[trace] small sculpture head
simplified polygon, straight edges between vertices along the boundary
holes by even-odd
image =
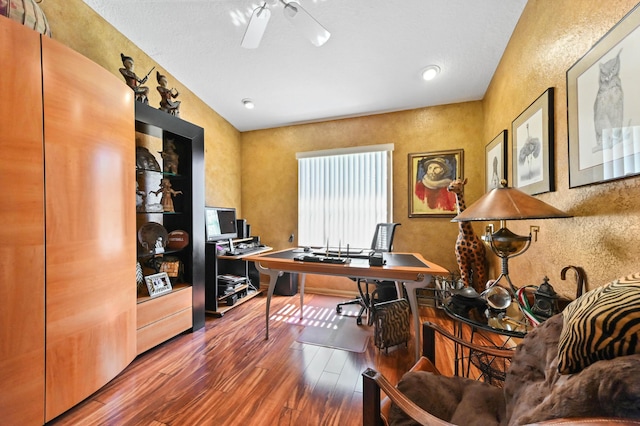
[[[162,87],[166,87],[168,82],[166,76],[163,75],[158,72],[160,71],[157,71],[156,78],[157,76],[157,81]]]
[[[464,186],[467,182],[467,178],[463,178],[465,179],[458,179],[454,180],[449,184],[447,188],[449,192],[452,192],[457,195],[461,195],[463,192]]]
[[[131,70],[133,70],[134,66],[134,59],[121,53],[121,58],[122,62],[126,69]]]

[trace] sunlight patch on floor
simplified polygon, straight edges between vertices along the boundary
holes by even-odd
[[[354,317],[359,313],[359,307],[343,307],[343,311],[339,316],[336,312],[335,307],[321,307],[310,305],[304,306],[303,315],[302,320],[300,317],[300,308],[294,304],[287,304],[271,316],[269,320],[305,326],[333,329],[338,329],[342,319]]]

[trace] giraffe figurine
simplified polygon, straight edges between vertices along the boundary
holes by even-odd
[[[479,293],[483,291],[486,281],[486,250],[484,245],[480,238],[476,235],[470,222],[459,222],[459,233],[456,241],[455,250],[457,262],[460,270],[461,278],[465,286],[475,288]],[[458,179],[451,182],[448,187],[448,191],[454,193],[456,197],[458,215],[466,209],[463,193],[464,186],[467,182],[466,177],[464,180]]]

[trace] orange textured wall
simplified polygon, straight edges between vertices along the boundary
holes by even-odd
[[[555,149],[556,191],[537,197],[574,215],[572,219],[512,223],[508,227],[519,233],[527,233],[530,223],[542,227],[539,237],[526,254],[511,261],[511,275],[517,285],[538,284],[545,274],[563,295],[570,296],[574,291],[574,283],[559,281],[561,267],[571,264],[585,267],[591,287],[635,270],[640,251],[631,236],[640,233],[640,177],[568,190],[568,149],[565,72],[637,3],[631,0],[529,0],[483,101],[260,131],[242,134],[167,73],[170,84],[181,92],[182,118],[204,127],[207,175],[205,185],[207,204],[236,206],[264,241],[279,249],[290,246],[287,240],[291,233],[297,234],[297,186],[295,152],[359,145],[394,143],[394,217],[403,224],[397,236],[396,250],[416,251],[449,269],[457,268],[452,250],[458,228],[447,219],[407,219],[407,153],[462,148],[465,152],[465,174],[469,179],[466,197],[469,204],[482,194],[484,146],[503,129],[509,129],[509,145],[511,141],[511,122],[548,87],[555,87]],[[134,57],[138,74],[144,73],[157,63],[105,22],[80,0],[45,0],[41,5],[53,28],[54,37],[116,74],[121,66],[120,51]],[[159,103],[154,80],[150,78],[151,106]]]
[[[278,249],[295,245],[297,240],[289,244],[288,239],[291,233],[297,234],[297,171],[296,152],[302,152],[343,147],[395,143],[393,158],[394,221],[402,223],[396,234],[394,245],[396,251],[420,252],[428,259],[450,270],[457,267],[453,251],[458,227],[447,218],[408,218],[409,179],[408,174],[408,154],[454,149],[464,149],[464,173],[470,182],[467,186],[467,194],[475,199],[480,196],[483,189],[484,145],[482,139],[482,103],[470,102],[423,109],[243,133],[242,139],[243,172],[242,189],[243,211],[255,234],[261,235],[264,241]]]
[[[138,76],[143,77],[152,67],[156,67],[145,84],[149,89],[149,105],[158,108],[160,97],[157,91],[156,70],[167,76],[170,87],[174,87],[181,93],[177,99],[181,101],[181,118],[204,128],[205,140],[205,166],[207,170],[205,185],[205,200],[207,205],[224,206],[240,206],[241,164],[240,133],[223,118],[208,106],[145,53],[98,15],[81,0],[45,0],[40,5],[52,28],[53,38],[68,46],[97,63],[118,77],[122,78],[118,70],[122,67],[121,52],[135,60],[135,71]],[[134,11],[144,19],[144,7],[154,7],[149,4],[141,8],[136,6]],[[94,83],[99,86],[100,81]]]
[[[510,275],[516,285],[539,284],[545,275],[549,276],[551,284],[565,296],[571,296],[575,291],[575,280],[560,281],[560,270],[567,265],[583,266],[587,274],[591,289],[619,276],[637,271],[640,250],[634,236],[640,234],[640,178],[636,177],[608,183],[569,189],[566,83],[566,71],[578,60],[612,27],[636,5],[636,1],[612,0],[604,2],[599,0],[529,0],[484,99],[484,141],[488,141],[502,129],[509,128],[509,147],[511,148],[511,122],[531,103],[549,87],[555,87],[555,149],[556,191],[536,196],[542,200],[574,215],[571,219],[529,221],[525,223],[510,222],[509,227],[516,233],[527,234],[530,223],[541,226],[540,236],[527,253],[510,261]],[[509,149],[509,163],[511,168],[511,149]]]

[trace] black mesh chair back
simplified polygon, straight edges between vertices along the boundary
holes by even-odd
[[[393,245],[393,240],[395,232],[396,227],[400,225],[400,223],[381,223],[377,224],[372,243],[371,248],[372,249],[379,252],[391,252]]]

